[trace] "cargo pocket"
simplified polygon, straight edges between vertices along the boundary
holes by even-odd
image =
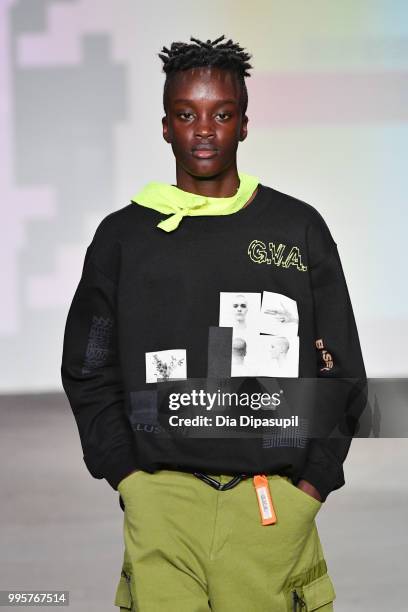
[[[291,612],[308,612],[316,610],[320,612],[329,612],[333,611],[333,602],[336,596],[335,591],[330,577],[327,573],[312,581],[299,587],[293,588],[291,592]]]
[[[120,607],[120,611],[123,612],[129,611],[134,612],[135,608],[134,609],[130,586],[131,576],[130,571],[122,569],[120,579],[117,588],[114,603],[115,606]]]

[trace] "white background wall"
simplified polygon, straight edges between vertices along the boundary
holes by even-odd
[[[63,332],[68,309],[80,276],[85,251],[100,220],[110,212],[128,204],[132,195],[148,180],[175,181],[175,166],[172,152],[161,136],[163,72],[158,52],[174,40],[188,41],[190,36],[211,40],[225,33],[253,53],[251,77],[246,80],[249,92],[249,137],[239,146],[238,169],[259,176],[262,182],[311,203],[323,214],[337,243],[345,271],[369,377],[407,376],[406,356],[408,312],[405,247],[407,227],[406,182],[408,23],[408,4],[402,0],[389,3],[384,0],[332,3],[322,0],[282,2],[254,0],[251,4],[209,0],[205,3],[177,0],[172,3],[94,0],[3,0],[0,5],[0,165],[2,220],[1,229],[2,292],[0,326],[0,390],[4,392],[59,390]]]

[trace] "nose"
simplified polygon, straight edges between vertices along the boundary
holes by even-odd
[[[196,130],[195,135],[199,138],[212,138],[214,135],[214,129],[211,122],[210,118],[203,116],[199,117],[196,123]]]

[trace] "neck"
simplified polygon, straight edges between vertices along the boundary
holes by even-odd
[[[236,163],[219,174],[208,177],[200,177],[194,176],[188,173],[176,162],[176,186],[184,191],[203,196],[212,197],[229,197],[234,196],[237,192],[240,184]]]

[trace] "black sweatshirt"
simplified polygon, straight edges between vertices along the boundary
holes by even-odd
[[[148,414],[158,388],[167,380],[204,379],[214,375],[214,363],[223,376],[275,376],[287,359],[281,375],[301,378],[366,377],[356,324],[336,244],[321,214],[309,204],[261,184],[253,201],[238,212],[223,216],[184,217],[179,227],[168,234],[155,226],[165,215],[132,202],[102,219],[86,252],[82,275],[69,310],[65,331],[61,370],[63,386],[77,422],[86,466],[94,478],[106,478],[113,488],[133,470],[176,469],[214,474],[257,473],[278,473],[311,482],[319,491],[324,501],[330,492],[344,485],[343,465],[351,440],[310,439],[305,448],[276,447],[257,451],[253,441],[173,438],[158,435]],[[232,372],[219,357],[225,347],[225,337],[236,360]],[[247,371],[242,365],[248,345],[263,351],[257,367],[255,349]],[[264,370],[270,356],[270,370]],[[285,323],[289,332],[281,332]]]

